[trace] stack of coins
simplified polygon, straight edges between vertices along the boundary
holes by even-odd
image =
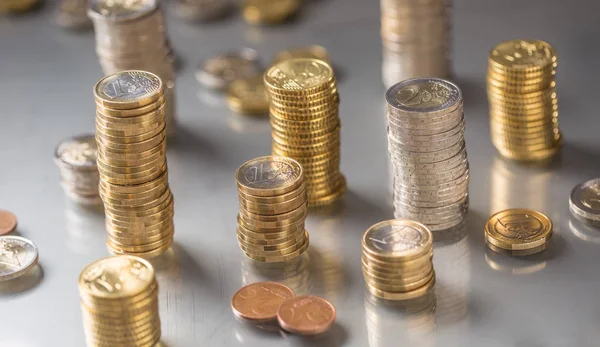
[[[248,23],[256,25],[263,24],[278,24],[284,22],[296,14],[297,14],[300,9],[302,4],[302,0],[244,0],[242,9],[244,18]]]
[[[158,302],[158,288],[153,267],[146,261],[137,257],[124,255],[101,259],[90,264],[81,272],[79,279],[79,287],[84,329],[86,337],[87,346],[125,346],[148,347],[155,346],[161,339],[161,329]]]
[[[177,0],[175,9],[175,13],[182,19],[194,22],[202,22],[216,20],[226,15],[229,11],[233,9],[233,3],[229,0]]]
[[[569,201],[570,210],[573,216],[582,222],[593,226],[600,227],[600,178],[596,178],[577,185],[572,191]]]
[[[327,63],[314,59],[301,58],[283,61],[271,67],[265,74],[265,84],[269,93],[270,105],[270,115],[272,130],[272,144],[273,154],[294,158],[303,166],[310,206],[327,205],[339,199],[346,191],[346,180],[339,170],[340,160],[340,137],[339,98],[335,77],[331,68]]]
[[[66,29],[76,30],[90,28],[92,24],[90,19],[87,14],[87,0],[61,0],[58,6],[55,19],[57,25]]]
[[[490,52],[487,80],[487,89],[490,108],[490,126],[492,142],[501,155],[507,158],[522,161],[537,161],[549,159],[557,153],[560,147],[561,137],[558,126],[558,104],[556,91],[555,74],[557,63],[556,51],[547,43],[537,40],[511,40],[499,44]]]
[[[448,78],[450,74],[451,21],[449,0],[427,0],[423,1],[407,0],[381,0],[381,32],[383,48],[383,57],[382,74],[384,84],[388,87],[406,79],[420,77],[431,77]]]
[[[127,253],[151,257],[164,252],[173,243],[173,197],[169,188],[167,170],[166,153],[165,112],[166,108],[162,82],[158,76],[144,71],[124,71],[105,77],[97,83],[94,90],[97,109],[96,116],[96,138],[98,146],[97,164],[100,175],[100,195],[104,203],[108,236],[107,244],[111,252],[117,254]]]
[[[94,134],[77,136],[63,141],[57,147],[55,153],[55,162],[60,171],[61,183],[66,196],[78,203],[93,205],[101,203],[98,190],[99,176],[96,160],[97,156],[97,146]]]
[[[486,222],[485,229],[485,240],[488,247],[492,250],[501,253],[505,253],[516,256],[525,256],[541,252],[547,248],[547,244],[553,233],[553,226],[551,220],[545,215],[537,211],[526,209],[508,209],[495,214]]]
[[[408,300],[423,296],[429,292],[435,283],[435,274],[432,261],[433,253],[433,239],[432,234],[426,226],[414,221],[398,219],[381,222],[370,227],[365,233],[362,240],[362,270],[368,290],[374,295],[383,299],[394,300]]]
[[[308,247],[309,243],[308,234],[305,229],[305,220],[307,213],[307,196],[303,170],[299,163],[289,158],[268,156],[254,159],[243,164],[236,172],[236,179],[240,208],[238,216],[237,236],[240,247],[247,257],[260,262],[279,262],[288,261],[301,255]]]
[[[166,102],[165,115],[168,134],[172,133],[175,129],[175,83],[174,56],[168,40],[165,23],[162,12],[156,0],[132,1],[90,0],[88,14],[92,20],[95,28],[96,44],[96,51],[103,70],[106,75],[125,70],[142,70],[151,72],[157,75],[164,81]]]
[[[0,0],[0,13],[22,13],[30,11],[36,8],[40,4],[40,0]]]
[[[459,226],[466,216],[468,207],[468,188],[469,180],[467,155],[464,138],[465,125],[463,111],[462,91],[454,84],[441,79],[426,78],[406,80],[391,87],[386,94],[388,129],[388,146],[392,167],[395,217],[416,220],[426,225],[433,231],[446,231]]]

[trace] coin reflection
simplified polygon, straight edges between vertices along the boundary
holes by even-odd
[[[234,328],[235,339],[241,344],[246,345],[262,345],[265,343],[265,339],[280,340],[280,328],[277,323],[277,322],[261,324],[253,324],[236,317]]]
[[[273,263],[267,263],[259,262],[243,257],[241,270],[242,274],[242,282],[244,286],[257,282],[270,281],[278,282],[283,284],[294,290],[296,295],[307,295],[311,293],[312,289],[312,283],[309,268],[310,255],[306,252],[296,258],[287,262]]]
[[[569,228],[572,233],[577,237],[583,241],[591,243],[600,244],[600,228],[595,228],[591,226],[576,220],[571,219],[569,222]]]
[[[505,254],[496,252],[488,248],[486,248],[484,257],[486,262],[490,268],[496,271],[516,275],[525,275],[535,273],[546,268],[547,263],[545,259],[540,259],[541,253],[526,257],[512,257]]]
[[[41,281],[43,277],[43,272],[42,267],[38,264],[29,271],[21,276],[7,281],[0,281],[0,296],[12,296],[20,294],[28,291],[32,289],[38,285]]]
[[[79,254],[87,255],[95,251],[99,250],[104,253],[106,249],[106,235],[104,223],[104,213],[102,205],[89,206],[85,205],[81,205],[67,201],[65,205],[64,216],[65,214],[65,228],[67,232],[66,239],[67,247],[73,252]]]
[[[268,118],[261,117],[249,116],[239,114],[233,113],[228,117],[227,122],[228,125],[231,130],[237,133],[244,134],[262,134],[260,133],[268,134],[271,128],[269,123]]]

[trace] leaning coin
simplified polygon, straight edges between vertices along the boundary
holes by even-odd
[[[258,282],[246,286],[238,290],[233,296],[231,302],[232,309],[235,315],[240,318],[257,323],[261,323],[273,321],[277,319],[277,312],[281,304],[284,300],[295,296],[294,291],[288,287],[282,284],[274,282]]]
[[[38,249],[30,240],[17,236],[0,236],[0,281],[7,281],[22,276],[30,270],[37,264],[38,256]]]

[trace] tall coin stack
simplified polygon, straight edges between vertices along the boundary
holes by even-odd
[[[284,157],[269,156],[253,159],[243,164],[236,172],[236,179],[240,208],[238,216],[237,234],[239,246],[248,258],[261,262],[279,262],[288,261],[299,256],[308,248],[309,242],[308,234],[305,228],[305,220],[307,213],[307,196],[303,170],[299,163],[294,160]]]
[[[490,110],[490,126],[492,143],[503,157],[520,161],[539,161],[551,158],[558,152],[561,142],[561,136],[558,125],[558,103],[556,91],[555,72],[557,65],[557,54],[548,43],[537,40],[511,40],[499,44],[490,52],[487,80],[487,87]]]
[[[57,147],[55,153],[55,162],[60,171],[61,185],[67,197],[76,202],[85,205],[95,205],[101,203],[98,190],[99,176],[96,160],[97,156],[97,144],[93,134],[76,136],[63,141]]]
[[[416,220],[426,225],[433,231],[448,231],[460,225],[466,217],[468,206],[469,169],[464,138],[465,124],[464,120],[462,92],[455,84],[441,79],[425,78],[407,80],[392,86],[386,94],[388,129],[388,147],[392,165],[395,217]]]
[[[345,177],[340,173],[340,138],[339,97],[335,77],[331,68],[327,63],[316,59],[299,58],[286,60],[272,66],[265,74],[265,82],[270,100],[270,115],[272,130],[272,144],[273,154],[294,158],[302,165],[306,182],[309,206],[327,205],[339,199],[344,193],[346,189]]]
[[[450,76],[451,21],[449,0],[381,0],[381,32],[383,48],[383,59],[382,72],[384,85],[388,87],[402,80],[419,77],[433,77],[446,78]]]
[[[164,114],[166,106],[161,79],[152,73],[141,71],[124,71],[103,78],[95,86],[94,91],[97,109],[96,116],[96,139],[98,147],[97,163],[100,175],[100,195],[104,203],[108,236],[107,243],[111,252],[117,254],[126,253],[149,257],[157,255],[168,249],[173,241],[173,197],[169,188],[166,157],[166,138]]]
[[[79,279],[79,288],[86,343],[88,347],[128,346],[133,347],[154,347],[161,339],[161,329],[158,302],[158,288],[153,267],[143,259],[132,256],[116,256],[98,260],[88,265],[81,273]]]
[[[164,81],[166,102],[165,115],[168,135],[175,130],[175,83],[174,56],[168,38],[164,18],[157,0],[129,1],[91,0],[89,4],[88,14],[93,21],[96,39],[96,51],[103,70],[106,75],[125,70],[142,70],[151,72],[159,76]]]
[[[432,261],[433,253],[433,237],[431,231],[423,224],[411,220],[397,219],[380,222],[370,227],[363,236],[362,243],[362,270],[368,290],[377,297],[389,300],[409,300],[417,298],[429,293],[435,282],[435,274]]]

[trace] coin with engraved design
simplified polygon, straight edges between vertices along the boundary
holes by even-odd
[[[4,236],[0,236],[0,281],[7,281],[21,276],[28,272],[37,264],[38,258],[38,250],[32,241],[22,237],[6,235]]]
[[[246,286],[238,290],[233,296],[231,302],[232,309],[236,317],[255,323],[265,323],[277,320],[277,313],[280,306],[285,300],[295,296],[294,291],[288,287],[280,283],[274,282],[258,282]]]
[[[234,80],[253,77],[261,73],[261,65],[259,59],[258,54],[255,50],[248,48],[244,48],[237,51],[227,52],[202,60],[198,65],[196,72],[196,78],[200,84],[207,88],[217,90],[226,90]]]
[[[582,183],[576,186],[572,191],[570,197],[569,204],[571,212],[575,218],[585,223],[597,226],[600,226],[600,178],[595,178]]]
[[[322,298],[315,296],[299,296],[285,300],[279,307],[277,315],[277,319],[281,327],[285,330],[292,333],[303,335],[315,335],[325,333],[334,325],[336,317],[336,311],[334,306],[328,301]]]
[[[285,194],[300,185],[302,181],[303,173],[301,165],[294,160],[287,157],[267,156],[254,159],[247,162],[238,169],[236,173],[236,181],[239,188],[252,195],[260,196]]]
[[[545,246],[552,235],[553,226],[551,220],[545,215],[537,211],[526,209],[508,209],[497,213],[488,219],[485,226],[485,233],[486,243],[493,246],[489,248],[493,250],[497,248],[509,251],[517,251],[521,252],[525,255],[529,255],[528,250],[535,250],[536,253],[545,249]],[[512,254],[517,255],[517,253]]]

